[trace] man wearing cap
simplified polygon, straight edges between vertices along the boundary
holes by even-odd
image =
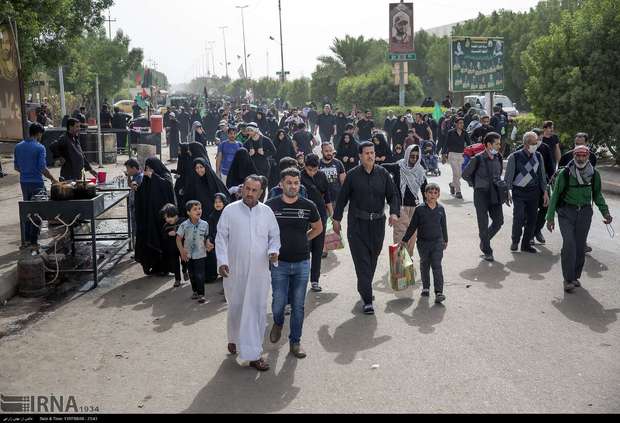
[[[219,123],[218,128],[215,135],[216,144],[220,144],[227,141],[228,139],[228,131],[229,125],[227,121],[222,119]],[[236,137],[236,133],[235,131],[235,135]]]
[[[272,164],[277,165],[271,161],[273,161],[272,157],[276,154],[276,150],[272,141],[268,138],[262,135],[255,122],[250,122],[246,128],[249,138],[243,145],[248,151],[259,175],[269,178]]]
[[[561,253],[561,261],[564,280],[564,290],[568,293],[572,293],[575,288],[581,287],[580,279],[585,262],[586,242],[592,221],[593,213],[592,202],[596,204],[604,218],[603,222],[608,225],[612,223],[612,217],[602,194],[600,174],[589,161],[590,151],[586,146],[577,146],[573,151],[573,159],[557,176],[547,215],[547,228],[552,232],[555,228],[555,214],[557,210],[560,229],[563,240],[563,245]]]

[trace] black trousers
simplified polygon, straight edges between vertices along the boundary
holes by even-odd
[[[357,278],[357,287],[364,304],[372,304],[373,300],[373,295],[372,284],[379,256],[380,256],[385,235],[385,218],[373,221],[367,221],[356,218],[350,217],[348,223],[348,229],[347,236],[353,260]]]
[[[206,258],[196,260],[190,259],[188,263],[188,269],[193,292],[203,295],[205,294],[206,270]]]
[[[585,253],[586,243],[592,220],[593,214],[593,209],[590,205],[580,209],[569,206],[565,206],[558,209],[558,217],[559,225],[563,240],[563,244],[561,252],[561,263],[564,280],[568,282],[573,282],[581,278],[582,273],[585,262]]]
[[[537,219],[540,191],[538,187],[531,189],[525,189],[517,187],[513,187],[513,205],[514,209],[513,214],[512,237],[512,242],[518,244],[521,240],[521,248],[528,246],[532,238],[533,239]]]
[[[326,231],[326,218],[321,216],[323,226],[323,230],[321,234],[312,240],[310,241],[311,259],[311,264],[310,281],[319,283],[321,272],[322,253],[324,248]]]
[[[504,224],[504,220],[502,204],[491,204],[490,194],[488,190],[478,189],[474,189],[474,203],[476,211],[479,231],[480,242],[480,249],[485,254],[493,254],[490,242],[499,231]],[[492,222],[490,227],[489,225],[489,217]]]
[[[430,289],[430,271],[432,267],[435,293],[443,293],[444,280],[442,266],[443,253],[444,249],[444,244],[443,240],[426,241],[418,239],[417,243],[418,251],[420,255],[420,272],[423,285],[423,289]]]

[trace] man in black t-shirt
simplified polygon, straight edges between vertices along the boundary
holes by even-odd
[[[554,171],[561,158],[560,141],[557,135],[554,134],[554,123],[551,121],[547,121],[543,123],[543,135],[542,142],[548,146],[552,152],[554,161]]]
[[[344,183],[346,176],[346,171],[344,165],[340,160],[335,158],[334,145],[327,143],[321,145],[322,154],[322,158],[319,165],[320,170],[327,178],[329,185],[329,194],[333,205],[336,201],[341,188]]]
[[[358,121],[357,126],[357,131],[358,137],[360,142],[370,141],[372,137],[372,130],[375,126],[374,122],[372,119],[372,114],[370,111],[366,111],[366,114],[362,116],[362,118]]]
[[[337,126],[336,117],[332,114],[330,105],[325,104],[323,113],[318,116],[317,123],[322,143],[327,142],[331,142],[337,131]]]
[[[270,342],[277,343],[280,339],[285,319],[285,307],[290,301],[291,307],[290,336],[290,351],[296,358],[306,358],[306,353],[301,349],[300,342],[302,332],[304,316],[304,306],[310,267],[310,253],[309,248],[310,242],[321,234],[324,230],[318,210],[313,202],[300,197],[299,193],[301,184],[299,171],[292,167],[281,172],[281,185],[283,189],[283,195],[267,201],[266,205],[272,209],[279,225],[281,245],[278,265],[271,268],[273,297],[272,308],[274,323],[270,335]]]
[[[293,141],[297,152],[303,152],[305,156],[312,154],[314,146],[316,145],[316,140],[311,132],[307,131],[306,126],[303,122],[298,125],[298,131],[293,136]]]
[[[418,144],[421,145],[422,141],[427,141],[432,140],[432,132],[428,123],[424,122],[423,118],[421,113],[416,113],[415,117],[415,121],[412,126],[414,131],[414,137],[418,140]]]

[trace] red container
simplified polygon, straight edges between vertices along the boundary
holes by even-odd
[[[163,131],[163,116],[159,115],[152,115],[150,118],[151,133],[156,134],[161,134]]]
[[[96,178],[92,177],[94,178],[89,178],[89,182],[97,184],[96,183],[98,182],[98,178]]]
[[[97,180],[99,184],[104,184],[106,183],[107,173],[106,171],[98,171],[97,174]]]

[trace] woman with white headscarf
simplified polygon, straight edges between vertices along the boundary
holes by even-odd
[[[421,160],[420,147],[417,145],[411,145],[405,150],[404,158],[395,163],[382,165],[384,168],[389,171],[393,178],[395,184],[399,189],[400,201],[401,207],[400,218],[393,228],[393,239],[394,243],[400,243],[402,240],[415,212],[415,208],[420,204],[419,200],[418,193],[423,193],[427,184],[426,171]],[[406,246],[411,256],[413,254],[416,237],[415,234]]]

